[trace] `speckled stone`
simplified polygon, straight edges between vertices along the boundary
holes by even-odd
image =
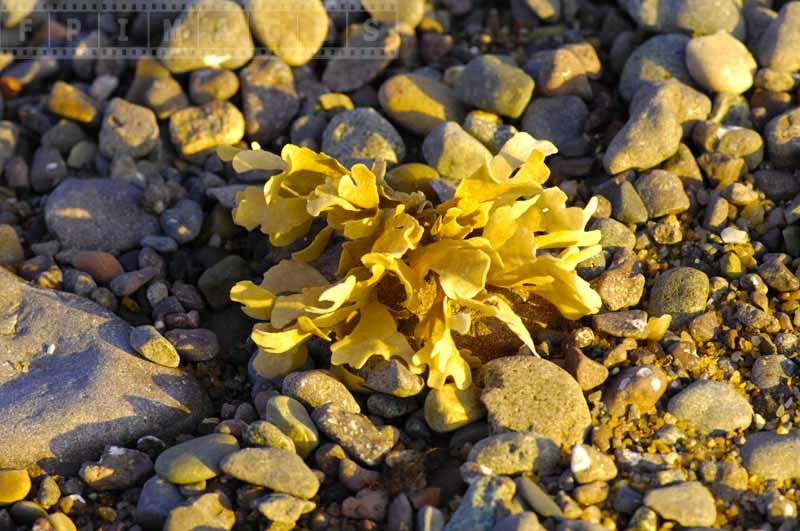
[[[554,440],[559,446],[572,445],[583,441],[586,430],[591,426],[591,420],[587,404],[579,385],[566,371],[549,361],[530,356],[510,356],[491,361],[482,367],[483,392],[481,398],[487,409],[489,422],[493,430],[535,431]]]

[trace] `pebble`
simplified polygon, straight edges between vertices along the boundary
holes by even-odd
[[[85,462],[80,469],[79,475],[88,486],[97,491],[125,490],[135,485],[150,474],[153,469],[153,462],[147,454],[139,451],[116,446],[110,446],[105,449],[98,462]]]
[[[612,218],[601,218],[590,221],[590,230],[599,230],[601,234],[601,239],[600,243],[603,247],[613,251],[616,249],[633,249],[636,243],[636,236],[626,225]],[[638,201],[641,203],[642,209],[645,208],[639,197]],[[622,217],[630,217],[623,213]]]
[[[639,170],[652,168],[673,156],[678,150],[683,132],[680,121],[673,108],[660,100],[654,98],[646,102],[632,107],[629,120],[610,142],[603,158],[603,163],[607,172],[613,175],[631,169]]]
[[[28,494],[31,488],[30,476],[26,470],[6,469],[0,471],[0,506],[11,504],[24,499]]]
[[[674,78],[683,83],[691,85],[691,77],[687,69],[685,49],[690,40],[687,36],[680,34],[665,34],[652,37],[636,49],[630,56],[626,62],[620,77],[619,90],[622,96],[627,100],[631,100],[639,89],[644,86],[669,80]]]
[[[170,330],[165,333],[165,337],[174,347],[182,360],[190,362],[201,362],[208,361],[215,358],[220,353],[220,344],[216,333],[209,329],[197,328],[192,329],[176,329]]]
[[[668,379],[663,370],[656,366],[650,365],[628,367],[617,375],[605,389],[603,396],[606,407],[610,414],[615,417],[620,417],[626,414],[630,406],[635,406],[640,414],[646,413],[654,409],[658,401],[667,389]]]
[[[670,399],[666,409],[679,420],[685,422],[703,434],[709,434],[717,431],[728,432],[739,430],[746,430],[750,425],[753,415],[753,409],[747,398],[738,393],[729,383],[709,380],[699,380],[692,383],[679,393]]]
[[[792,73],[800,70],[800,58],[796,52],[800,47],[800,4],[793,2],[786,2],[777,15],[769,24],[758,39],[755,49],[759,64],[777,71]]]
[[[9,225],[0,225],[0,266],[14,266],[21,263],[24,259],[24,250],[20,241],[19,236],[14,228]]]
[[[170,237],[164,236],[150,235],[142,238],[140,242],[140,247],[149,247],[160,253],[172,253],[178,250],[178,245],[176,241]]]
[[[142,196],[140,189],[130,183],[109,179],[85,179],[67,178],[48,197],[44,213],[45,221],[49,230],[61,243],[64,249],[90,250],[116,252],[128,250],[137,246],[142,237],[159,232],[158,221],[139,206],[139,202]]]
[[[379,0],[362,0],[361,3],[374,20],[389,24],[400,24],[408,28],[413,29],[420,23],[425,13],[425,2],[422,0],[401,0],[393,4],[387,4]]]
[[[389,505],[387,515],[387,531],[412,531],[414,528],[414,511],[408,498],[403,492],[394,497]]]
[[[688,70],[692,77],[698,84],[712,92],[719,92],[735,94],[741,94],[747,91],[753,84],[753,77],[758,65],[744,44],[725,31],[719,31],[713,34],[695,37],[686,45],[686,61]]]
[[[541,525],[535,513],[526,511],[509,516],[499,521],[491,531],[544,531],[546,528]]]
[[[293,67],[304,65],[314,57],[321,47],[328,33],[329,18],[324,5],[320,0],[302,0],[291,3],[291,8],[276,9],[270,0],[249,0],[246,5],[251,30],[256,41],[268,48],[285,63]]]
[[[679,214],[686,211],[690,208],[690,200],[684,189],[682,181],[675,174],[662,170],[652,170],[641,176],[636,182],[635,188],[647,208],[650,218],[657,218],[671,214]]]
[[[686,322],[692,317],[705,311],[710,287],[708,276],[702,271],[689,267],[677,267],[662,273],[657,277],[650,291],[648,313],[653,316],[671,315],[673,327]]]
[[[747,441],[741,449],[742,463],[751,476],[757,476],[764,480],[771,480],[782,481],[800,478],[800,463],[796,458],[800,449],[800,432],[792,431],[785,435],[780,435],[774,432],[762,431],[747,435]]]
[[[386,455],[394,446],[398,439],[399,434],[397,429],[392,426],[377,427],[365,416],[354,413],[350,413],[333,403],[328,403],[312,411],[312,417],[320,431],[335,442],[339,444],[356,460],[367,466],[375,466],[381,463]]]
[[[95,102],[86,94],[74,86],[62,81],[56,81],[50,90],[50,94],[47,103],[48,110],[57,115],[80,123],[89,124],[95,122],[99,116],[99,111]]]
[[[359,375],[363,377],[365,386],[375,391],[403,398],[418,395],[424,387],[424,380],[419,376],[413,373],[402,363],[396,360],[387,361],[379,357],[372,357],[359,371]]]
[[[385,518],[389,503],[387,494],[383,490],[371,489],[362,489],[357,493],[355,497],[349,497],[342,501],[342,514],[348,518],[378,522],[382,522]]]
[[[491,152],[476,139],[470,135],[455,122],[448,122],[438,126],[427,135],[422,146],[423,155],[427,163],[436,169],[443,178],[456,182],[471,175],[491,159]]]
[[[239,73],[247,137],[261,143],[270,142],[286,131],[300,107],[300,99],[295,89],[293,73],[290,67],[278,58],[265,56],[256,58]]]
[[[578,348],[569,348],[566,353],[565,368],[575,379],[584,391],[593,389],[603,384],[608,377],[608,369],[600,363],[591,359],[587,356]]]
[[[480,55],[468,63],[463,70],[454,87],[455,94],[466,104],[484,110],[512,118],[517,118],[521,116],[531,98],[534,88],[534,81],[521,69],[496,56],[490,55]]]
[[[522,119],[522,130],[529,133],[539,140],[548,140],[554,143],[562,155],[569,157],[577,157],[585,155],[589,152],[590,146],[585,132],[586,122],[589,115],[589,110],[581,98],[573,95],[536,98],[528,107]]]
[[[162,228],[165,234],[180,244],[184,244],[192,241],[199,235],[202,228],[203,220],[203,212],[201,207],[197,202],[190,199],[181,199],[174,207],[166,209],[161,213],[160,222]]]
[[[770,160],[775,167],[784,168],[790,168],[800,164],[800,108],[796,108],[777,115],[769,121],[764,130],[764,135]]]
[[[155,327],[148,325],[142,325],[131,330],[130,339],[131,346],[144,358],[160,365],[168,367],[178,367],[180,363],[180,358],[174,346],[158,332]]]
[[[416,529],[419,531],[441,531],[445,524],[445,516],[440,510],[435,507],[428,505],[426,505],[419,510],[417,514],[417,525]]]
[[[714,498],[710,491],[698,481],[687,481],[651,490],[644,497],[644,504],[652,509],[663,518],[674,521],[685,527],[708,527],[714,525],[717,515]]]
[[[314,498],[319,488],[319,481],[312,471],[298,455],[283,449],[264,447],[243,449],[227,455],[221,462],[221,469],[227,474],[241,481],[305,499]]]
[[[437,389],[431,389],[425,398],[424,409],[425,420],[429,427],[439,433],[448,433],[479,420],[485,416],[485,409],[480,401],[480,390],[473,385],[461,391],[453,383],[448,383]]]
[[[272,522],[289,526],[293,526],[296,521],[304,514],[310,512],[316,508],[316,504],[310,501],[298,498],[286,494],[278,493],[270,494],[256,501],[256,507],[262,515]]]
[[[359,108],[338,113],[329,123],[323,134],[322,143],[322,151],[338,160],[346,167],[351,167],[355,164],[361,163],[371,167],[374,161],[382,159],[391,165],[401,162],[405,156],[405,144],[393,125],[372,108]]]
[[[216,69],[210,68],[196,70],[191,73],[189,81],[189,91],[190,99],[197,105],[203,105],[215,101],[225,101],[233,97],[239,90],[239,79],[235,73],[225,69]]]
[[[408,415],[418,409],[417,402],[413,397],[402,398],[380,393],[374,393],[369,396],[367,400],[367,409],[370,414],[377,415],[386,419],[394,419]]]
[[[162,63],[173,73],[181,73],[208,67],[235,70],[248,63],[253,56],[254,46],[248,25],[247,16],[239,4],[231,0],[200,0],[192,4],[187,5],[161,43],[163,50]],[[213,16],[209,16],[208,12],[213,12]]]
[[[570,470],[577,481],[582,484],[588,484],[596,482],[603,482],[613,480],[617,475],[618,471],[613,458],[601,452],[593,446],[582,444],[577,444],[572,449],[570,461]]]
[[[300,456],[306,457],[319,445],[319,435],[316,426],[301,403],[294,399],[287,396],[275,396],[267,402],[263,418],[277,427],[292,440]]]
[[[491,529],[500,518],[499,507],[510,504],[517,488],[512,480],[503,476],[484,476],[475,480],[468,488],[458,507],[444,527],[442,531],[465,531],[479,529]]]
[[[284,378],[282,384],[282,393],[297,400],[308,408],[314,409],[328,403],[333,403],[350,413],[360,413],[361,409],[350,391],[338,380],[325,371],[314,370],[291,373]]]
[[[461,122],[464,117],[464,110],[463,106],[450,87],[441,82],[426,75],[411,73],[402,73],[389,78],[381,85],[378,95],[381,106],[390,118],[402,126],[420,135],[425,135],[439,125],[448,121]]]
[[[194,483],[213,478],[220,474],[220,463],[224,457],[240,449],[236,438],[227,434],[215,433],[196,438],[176,445],[168,449],[158,456],[155,462],[155,470],[159,477],[172,483],[180,485]]]
[[[248,278],[250,274],[250,267],[244,259],[237,255],[229,255],[204,271],[197,281],[197,285],[208,303],[214,309],[221,309],[230,303],[229,295],[231,287],[237,282],[244,278]]]
[[[182,86],[172,76],[167,76],[154,79],[144,94],[144,102],[146,106],[153,111],[158,119],[162,120],[167,118],[177,111],[188,106],[189,102],[187,97],[183,90]]]
[[[482,367],[483,390],[481,399],[487,409],[489,422],[494,432],[503,430],[524,431],[532,430],[555,441],[559,446],[570,445],[582,442],[586,431],[591,425],[589,410],[580,387],[570,374],[551,362],[530,356],[510,356],[493,360]]]
[[[278,427],[271,423],[266,421],[257,421],[249,424],[243,435],[243,439],[249,446],[264,446],[282,449],[295,453],[296,447],[292,439],[281,431]]]
[[[558,473],[561,456],[560,448],[553,440],[532,431],[528,432],[507,432],[485,438],[475,444],[470,451],[465,467],[469,468],[472,463],[479,465],[481,473],[488,475],[513,475],[532,472],[540,477]]]
[[[241,112],[231,103],[222,101],[214,101],[198,107],[191,106],[180,110],[171,115],[169,121],[169,128],[171,141],[183,156],[191,156],[219,146],[236,144],[244,137],[245,129],[245,119]]]
[[[109,287],[113,293],[119,297],[127,296],[134,293],[158,275],[158,270],[151,267],[146,268],[125,273],[116,277],[109,283]]]
[[[553,50],[544,50],[533,53],[524,66],[524,70],[535,80],[536,93],[545,96],[558,96],[575,95],[587,100],[592,97],[592,91],[582,60],[566,47]]]
[[[126,155],[135,158],[143,157],[151,153],[156,147],[159,141],[159,128],[155,114],[149,109],[129,102],[120,98],[115,98],[106,106],[99,136],[99,149],[107,158],[112,159],[121,155]]]
[[[67,170],[66,165],[60,153],[56,148],[45,146],[41,146],[35,151],[31,165],[29,174],[31,185],[34,191],[41,193],[50,191],[57,185],[58,185],[67,174]]]
[[[88,273],[97,283],[106,285],[118,276],[124,273],[124,270],[116,257],[109,253],[102,251],[80,251],[74,256],[73,265],[78,270]]]
[[[594,315],[592,319],[593,324],[596,329],[604,333],[614,337],[641,339],[646,339],[648,336],[648,318],[647,313],[641,310],[631,310],[627,311],[607,312]]]
[[[795,372],[793,363],[784,356],[779,354],[773,354],[771,355],[761,355],[755,360],[751,368],[750,378],[753,384],[762,390],[768,390],[778,387],[785,380],[794,375]]]
[[[231,504],[226,495],[221,492],[213,492],[189,499],[186,503],[175,508],[171,511],[163,529],[167,531],[183,531],[191,529],[210,529],[228,531],[232,529],[236,521],[236,517]]]
[[[143,486],[133,514],[136,522],[146,528],[162,528],[171,511],[185,501],[176,486],[156,476],[152,476]]]
[[[691,34],[705,35],[720,30],[724,30],[732,34],[737,38],[743,40],[745,35],[745,21],[740,6],[731,0],[658,0],[654,1],[642,0],[628,0],[620,5],[639,25],[659,32],[680,31]]]
[[[499,153],[505,143],[519,131],[512,125],[504,124],[501,117],[495,114],[483,111],[476,110],[469,113],[463,123],[463,129],[469,134],[480,141],[493,154]]]
[[[364,24],[354,24],[349,27],[348,38],[348,46],[336,51],[331,59],[327,62],[321,78],[323,84],[333,91],[338,92],[350,92],[362,87],[380,75],[391,62],[400,49],[401,38],[398,32],[390,27],[381,27],[377,28]],[[384,52],[375,54],[365,53],[363,57],[356,61],[343,59],[351,58],[361,48],[372,48]]]
[[[779,292],[791,292],[800,289],[800,279],[786,267],[783,260],[777,257],[768,257],[758,268],[758,273],[767,285],[771,288]]]

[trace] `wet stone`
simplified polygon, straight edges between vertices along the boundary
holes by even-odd
[[[667,388],[668,379],[663,370],[655,366],[647,365],[628,367],[614,378],[604,392],[604,401],[607,409],[612,416],[623,416],[628,410],[629,406],[637,406],[639,413],[645,413],[653,409]]]

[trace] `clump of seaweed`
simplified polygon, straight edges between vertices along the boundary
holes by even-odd
[[[260,350],[253,364],[276,376],[302,367],[308,355],[307,343],[313,336],[331,343],[331,365],[343,369],[361,369],[371,356],[402,360],[414,374],[427,373],[427,385],[438,389],[450,379],[462,390],[471,384],[470,352],[458,348],[453,334],[468,334],[473,319],[494,318],[504,323],[534,355],[535,349],[531,335],[509,300],[511,294],[524,300],[535,295],[546,299],[565,317],[572,320],[599,311],[601,298],[576,272],[576,265],[600,252],[600,232],[584,230],[597,204],[592,198],[585,208],[567,207],[567,195],[557,187],[543,187],[550,173],[543,159],[556,149],[521,132],[508,141],[499,154],[456,184],[452,197],[435,206],[422,191],[400,191],[387,183],[385,163],[378,162],[370,168],[359,163],[348,169],[330,156],[288,144],[279,157],[266,151],[226,148],[219,153],[239,171],[257,169],[279,171],[262,187],[249,187],[238,194],[233,220],[250,231],[258,227],[274,246],[287,246],[308,235],[317,220],[325,222],[306,247],[266,271],[260,284],[244,279],[231,289],[231,299],[241,304],[246,315],[263,322],[254,325],[251,338]],[[334,244],[338,250],[337,280],[332,282],[310,264]]]

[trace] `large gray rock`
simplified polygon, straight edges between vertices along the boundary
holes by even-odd
[[[149,235],[158,234],[160,230],[158,219],[152,216],[139,207],[142,191],[131,183],[109,179],[82,179],[70,178],[63,181],[49,197],[45,207],[45,220],[49,229],[62,244],[62,248],[86,250],[100,250],[112,252],[124,251],[138,246],[141,239]]]
[[[699,380],[694,382],[671,399],[668,405],[668,411],[680,420],[692,426],[700,432],[706,434],[717,432],[729,432],[737,430],[745,430],[750,426],[753,414],[753,410],[747,398],[738,393],[732,385],[726,382],[707,380]]]
[[[162,367],[139,358],[129,346],[130,326],[91,301],[71,294],[31,287],[10,272],[0,267],[0,415],[2,419],[2,444],[0,448],[0,468],[22,468],[37,464],[49,472],[73,471],[82,461],[96,459],[106,445],[125,445],[145,435],[168,435],[189,429],[209,412],[208,399],[197,383],[182,371]]]

